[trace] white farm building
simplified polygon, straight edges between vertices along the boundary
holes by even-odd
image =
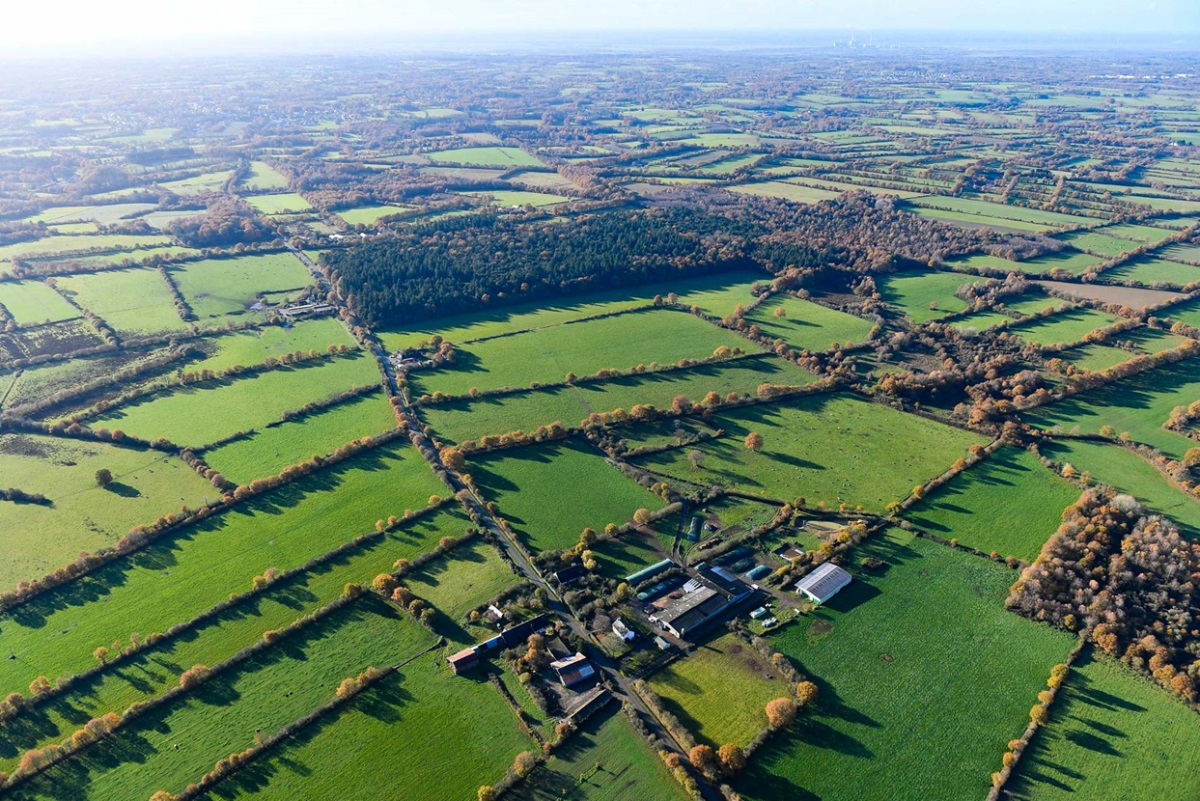
[[[851,582],[851,575],[836,565],[826,562],[798,581],[794,590],[804,595],[816,604],[822,604],[826,602]]]

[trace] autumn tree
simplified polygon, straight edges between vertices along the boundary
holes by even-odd
[[[497,797],[497,793],[491,786],[483,785],[478,789],[478,793],[477,795],[478,801],[496,801]]]
[[[818,688],[816,684],[810,681],[803,681],[798,683],[796,689],[797,701],[800,706],[809,706],[817,701],[818,693]]]
[[[531,752],[525,751],[519,753],[516,757],[513,764],[513,771],[519,778],[523,778],[530,774],[536,766],[536,759]]]
[[[794,721],[797,711],[796,703],[790,698],[783,697],[772,700],[766,704],[765,710],[770,728],[776,730],[787,727]]]
[[[638,508],[633,515],[634,522],[640,525],[647,525],[651,520],[651,512],[645,508]]]
[[[745,769],[747,762],[743,749],[735,743],[726,743],[718,749],[717,756],[721,771],[726,776],[733,776],[739,774]]]
[[[761,434],[757,432],[750,432],[745,439],[745,445],[746,449],[752,452],[757,452],[763,448],[763,438]]]
[[[717,757],[712,747],[704,744],[699,744],[691,748],[689,755],[689,760],[695,768],[705,775],[710,775],[714,774],[717,766]]]

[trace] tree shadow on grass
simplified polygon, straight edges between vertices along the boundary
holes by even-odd
[[[142,493],[135,487],[119,481],[113,481],[104,487],[106,491],[124,498],[133,498],[142,497]]]

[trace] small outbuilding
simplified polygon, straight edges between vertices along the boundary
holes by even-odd
[[[852,578],[849,573],[832,563],[826,562],[798,581],[794,589],[816,604],[824,604],[851,582]]]
[[[479,663],[480,657],[478,651],[474,648],[466,648],[448,657],[448,663],[454,673],[459,674],[473,667]]]
[[[556,671],[560,681],[564,687],[570,687],[586,680],[595,675],[595,670],[582,653],[577,652],[572,656],[552,662],[550,666]]]
[[[612,625],[612,632],[626,642],[632,642],[636,637],[636,633],[629,628],[622,619],[616,619]]]

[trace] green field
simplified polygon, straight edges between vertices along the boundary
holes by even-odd
[[[246,196],[245,200],[256,210],[265,215],[287,214],[312,211],[312,207],[303,197],[295,193],[281,193],[279,194],[257,195]]]
[[[960,312],[967,308],[967,303],[954,295],[961,286],[973,282],[961,274],[936,272],[924,273],[900,273],[881,277],[878,281],[879,290],[885,302],[898,307],[915,323],[919,324],[936,319],[951,313]]]
[[[269,568],[292,569],[375,527],[376,520],[424,506],[430,495],[446,491],[413,449],[395,445],[378,449],[261,496],[223,514],[195,524],[65,586],[42,595],[0,618],[7,648],[18,658],[0,660],[0,685],[5,693],[25,690],[35,676],[69,676],[96,663],[91,654],[97,645],[128,640],[131,631],[147,635],[191,618],[231,595],[249,590],[253,578]],[[421,551],[431,547],[422,536]],[[410,557],[422,551],[395,554]]]
[[[432,161],[440,164],[475,165],[487,167],[539,167],[544,165],[539,159],[517,148],[511,147],[490,146],[486,147],[460,148],[429,152],[424,155]]]
[[[287,179],[265,162],[259,161],[253,161],[250,165],[249,175],[242,181],[242,186],[247,190],[268,191],[287,189],[289,185]]]
[[[985,227],[1004,232],[1030,232],[1045,233],[1054,230],[1054,226],[1044,223],[1036,223],[1004,218],[988,216],[967,212],[949,211],[940,209],[915,207],[907,210],[919,216],[972,228]],[[945,198],[938,197],[939,202]]]
[[[731,392],[753,394],[762,382],[801,386],[815,380],[815,376],[788,362],[772,355],[649,375],[624,377],[608,381],[553,388],[478,400],[436,404],[421,408],[421,418],[433,427],[442,441],[455,443],[489,434],[501,434],[516,430],[531,431],[540,426],[558,421],[569,427],[579,425],[590,413],[632,408],[635,404],[650,404],[662,409],[670,408],[675,397],[683,396],[694,402],[700,402],[709,391],[717,391],[723,399]]]
[[[332,345],[343,345],[352,350],[358,349],[358,345],[342,323],[333,316],[299,321],[286,327],[272,325],[208,337],[193,342],[209,355],[188,365],[190,370],[223,370],[236,365],[249,366],[263,363],[268,358],[277,358],[298,351],[308,352],[313,349],[323,353]]]
[[[729,191],[756,196],[781,199],[801,203],[814,203],[838,197],[842,192],[803,186],[783,181],[767,181],[727,187]]]
[[[1025,416],[1027,421],[1038,428],[1047,429],[1057,426],[1067,432],[1099,433],[1101,427],[1111,424],[1117,433],[1129,432],[1134,440],[1158,448],[1175,459],[1182,459],[1184,453],[1196,443],[1186,437],[1162,427],[1175,406],[1188,404],[1200,397],[1200,381],[1190,360],[1143,372],[1119,382],[1069,397],[1038,409]]]
[[[618,801],[638,797],[666,801],[689,798],[658,757],[627,722],[614,703],[608,708],[592,718],[529,779],[515,787],[510,793],[514,801],[559,801],[566,798],[576,801]]]
[[[589,527],[600,533],[608,523],[622,524],[629,521],[638,508],[657,509],[664,505],[661,500],[607,463],[601,453],[585,443],[569,440],[481,455],[470,460],[466,468],[489,500],[496,502],[502,515],[512,526],[529,550],[538,551],[571,547],[577,542],[583,529]]]
[[[689,314],[667,310],[655,310],[574,323],[470,344],[458,348],[456,361],[451,367],[414,373],[409,380],[416,394],[440,391],[450,394],[466,394],[471,387],[482,390],[506,387],[526,387],[533,383],[561,382],[569,372],[583,377],[607,368],[629,370],[640,364],[673,364],[684,358],[699,359],[710,357],[719,346],[752,348],[745,340]]]
[[[520,304],[496,311],[443,318],[435,326],[428,323],[410,329],[378,332],[386,348],[394,350],[412,346],[437,334],[454,343],[464,343],[468,340],[554,325],[588,316],[624,310],[637,306],[648,305],[656,295],[679,294],[681,303],[697,305],[713,314],[724,316],[731,313],[737,304],[748,304],[752,299],[747,288],[751,281],[769,279],[769,275],[743,272],[736,272],[666,283],[661,283],[591,294],[559,301]]]
[[[95,251],[130,250],[168,245],[173,241],[167,237],[154,235],[104,234],[82,234],[54,236],[8,245],[0,246],[0,261],[8,261],[18,257],[24,259],[36,256],[64,256]]]
[[[1139,243],[1157,245],[1175,233],[1170,230],[1149,226],[1126,224],[1106,226],[1097,230],[1098,233],[1128,239]]]
[[[408,206],[388,205],[370,205],[349,209],[343,209],[336,212],[347,224],[371,226],[378,222],[383,217],[402,213],[412,208]]]
[[[474,197],[481,198],[490,198],[491,202],[504,208],[532,206],[534,208],[542,208],[562,204],[570,201],[571,197],[541,192],[510,190],[488,190],[485,191],[466,193]]]
[[[1161,284],[1184,286],[1200,281],[1200,267],[1156,258],[1141,258],[1122,265],[1106,273],[1106,277],[1114,280],[1139,283],[1148,285]]]
[[[0,302],[19,326],[29,326],[72,319],[79,316],[79,312],[50,287],[40,281],[0,282]]]
[[[637,460],[639,465],[697,484],[717,484],[784,501],[803,496],[811,506],[821,501],[834,508],[842,502],[880,512],[893,500],[902,500],[916,486],[942,473],[973,444],[983,442],[979,436],[849,396],[818,395],[778,404],[754,406],[720,415],[715,420],[727,435],[694,446],[704,455],[698,468],[693,468],[686,455],[691,448],[664,452]],[[761,434],[765,443],[757,453],[745,449],[744,440],[751,431]]]
[[[1093,343],[1070,349],[1060,354],[1061,358],[1082,369],[1099,372],[1134,358],[1138,355],[1129,351],[1097,343]]]
[[[30,715],[0,731],[0,770],[9,771],[22,750],[60,741],[80,725],[80,715],[97,717],[108,712],[120,712],[134,702],[146,700],[177,684],[180,672],[195,664],[213,665],[260,638],[264,631],[282,629],[303,612],[314,610],[338,598],[347,582],[369,583],[378,573],[389,570],[397,557],[411,557],[432,549],[440,537],[461,535],[469,519],[454,506],[441,511],[413,520],[379,538],[366,542],[334,562],[272,585],[268,590],[205,621],[187,633],[147,649],[118,669],[109,669],[82,683],[40,708],[38,715]]]
[[[381,390],[280,425],[264,428],[251,436],[204,452],[203,457],[207,464],[235,483],[245,484],[256,478],[273,474],[285,467],[319,455],[324,456],[351,440],[380,433],[396,426],[395,414]]]
[[[176,443],[199,447],[241,431],[257,429],[280,418],[284,412],[299,408],[308,402],[322,400],[352,387],[375,383],[378,379],[377,367],[372,359],[363,354],[348,358],[341,358],[288,368],[280,368],[249,376],[196,386],[186,386],[122,406],[90,421],[93,427],[120,428],[133,435],[150,440],[165,438]]]
[[[701,645],[687,657],[671,663],[666,669],[653,675],[648,681],[651,688],[664,699],[666,707],[682,721],[698,740],[717,748],[729,741],[745,747],[759,731],[768,727],[764,706],[775,698],[791,695],[793,690],[786,678],[756,651],[734,635],[726,634]]]
[[[50,208],[34,216],[26,218],[27,222],[34,223],[59,224],[77,222],[94,222],[108,225],[117,223],[141,213],[154,209],[155,205],[151,203],[120,203],[115,204],[68,206],[58,206]]]
[[[200,319],[217,317],[244,312],[260,297],[267,296],[274,302],[282,301],[284,297],[298,295],[302,289],[312,283],[312,276],[298,259],[288,252],[268,254],[246,255],[192,262],[170,269],[181,294]]]
[[[17,581],[38,578],[74,560],[82,550],[93,551],[113,544],[135,525],[152,523],[160,515],[178,510],[183,503],[194,508],[219,495],[212,486],[178,458],[160,453],[97,443],[26,434],[0,435],[0,475],[6,476],[2,484],[45,495],[54,506],[0,502],[0,528],[4,532],[5,558],[0,561],[0,588],[11,589]],[[94,474],[101,469],[111,470],[115,481],[106,488],[99,488]]]
[[[1190,537],[1200,538],[1200,502],[1177,488],[1159,471],[1138,456],[1115,445],[1077,440],[1061,440],[1042,446],[1043,456],[1070,464],[1081,472],[1090,472],[1095,482],[1108,484],[1136,498],[1149,510],[1166,516],[1178,524]]]
[[[744,317],[746,321],[761,328],[763,335],[773,339],[782,338],[792,348],[817,352],[833,349],[842,344],[864,342],[874,327],[871,321],[788,295],[775,296],[761,304]],[[777,317],[774,312],[782,307],[786,316]]]
[[[1025,324],[1014,325],[1010,328],[1011,332],[1025,340],[1041,346],[1047,346],[1081,342],[1087,334],[1096,329],[1110,325],[1120,318],[1088,308],[1081,308],[1060,313]]]
[[[910,201],[918,206],[976,215],[1033,223],[1052,225],[1057,227],[1093,224],[1093,221],[1088,218],[1037,209],[1000,204],[958,197],[949,197],[939,196]]]
[[[1200,776],[1188,768],[1195,754],[1200,752],[1200,733],[1196,713],[1141,676],[1107,657],[1084,655],[1073,667],[1068,681],[1053,705],[1049,724],[1041,728],[1021,759],[1015,776],[1008,782],[1006,796],[1017,801],[1053,801],[1057,799],[1086,798],[1090,801],[1124,801],[1135,798],[1200,798]]]
[[[792,659],[820,688],[815,710],[804,714],[785,735],[769,740],[734,786],[745,799],[801,798],[922,801],[932,798],[982,798],[1008,741],[1021,735],[1028,722],[1027,713],[1054,664],[1064,661],[1074,639],[1005,611],[1002,603],[1016,574],[1004,567],[894,530],[861,546],[854,557],[874,556],[888,563],[886,571],[856,572],[854,582],[820,610],[790,626],[771,639],[772,646]]]
[[[468,612],[493,598],[518,580],[512,569],[491,544],[478,537],[470,542],[460,545],[447,554],[423,565],[419,570],[404,577],[403,582],[413,593],[435,607],[452,621],[461,621]]]
[[[220,191],[231,176],[231,172],[210,172],[183,179],[161,183],[159,187],[175,194],[187,196]]]
[[[121,336],[151,335],[190,330],[190,326],[182,320],[174,305],[174,299],[169,288],[158,271],[145,268],[67,276],[56,279],[59,288],[78,303],[105,321]]]
[[[360,696],[344,711],[271,752],[255,766],[224,783],[205,799],[270,799],[328,798],[340,801],[377,801],[382,798],[419,798],[423,801],[460,801],[474,798],[479,785],[499,780],[518,752],[537,748],[533,742],[519,732],[514,714],[501,696],[487,681],[454,677],[431,653],[414,661]]]
[[[1080,493],[1078,488],[1047,470],[1030,452],[1009,448],[1002,448],[938,489],[930,496],[906,512],[904,516],[920,529],[946,539],[956,539],[966,546],[989,553],[995,551],[1004,556],[1014,556],[1030,562],[1037,556],[1046,540],[1058,529],[1063,509],[1078,500]]]
[[[369,597],[318,622],[205,684],[202,688],[150,712],[108,740],[20,787],[11,797],[25,799],[59,798],[64,791],[95,801],[146,798],[164,786],[179,791],[210,769],[217,760],[253,745],[256,732],[273,732],[331,698],[340,681],[371,666],[393,663],[418,653],[428,644],[429,634],[382,602]]]
[[[1098,232],[1085,231],[1066,234],[1058,238],[1078,249],[1096,254],[1103,257],[1113,257],[1134,249],[1139,244],[1126,239],[1108,235]]]

